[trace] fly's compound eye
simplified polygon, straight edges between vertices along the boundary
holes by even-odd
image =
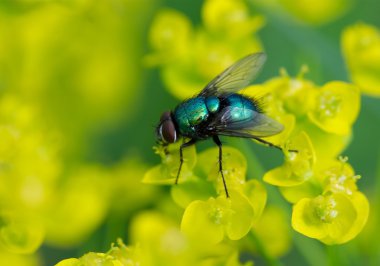
[[[159,126],[157,129],[157,135],[158,139],[165,143],[172,143],[176,142],[177,138],[177,135],[174,123],[173,122],[170,115],[170,112],[164,112],[161,117]]]
[[[173,121],[172,123],[172,120],[167,120],[163,122],[162,123],[160,126],[160,134],[162,138],[163,141],[167,143],[173,143],[177,140],[176,131]]]

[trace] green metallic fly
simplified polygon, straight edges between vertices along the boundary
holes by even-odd
[[[257,99],[250,98],[241,94],[236,93],[246,87],[255,77],[262,67],[266,59],[265,53],[254,53],[243,58],[228,68],[210,82],[198,95],[183,102],[176,106],[175,111],[166,111],[161,116],[159,124],[156,129],[157,141],[163,145],[166,145],[176,142],[181,138],[189,140],[180,146],[180,164],[175,182],[177,185],[183,162],[183,149],[201,140],[212,138],[215,143],[219,148],[219,171],[222,177],[225,193],[228,198],[229,194],[223,172],[222,159],[222,144],[219,138],[220,135],[227,136],[245,138],[251,138],[268,145],[280,149],[282,148],[262,139],[262,137],[267,137],[280,133],[283,129],[283,125],[264,114]]]

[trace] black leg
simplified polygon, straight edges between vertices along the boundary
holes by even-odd
[[[227,198],[229,198],[229,195],[225,179],[223,172],[222,161],[222,144],[218,136],[216,134],[214,137],[213,135],[213,140],[215,143],[219,148],[219,171],[222,177],[222,179],[226,195]]]
[[[182,144],[180,147],[180,163],[176,179],[175,180],[175,184],[178,184],[178,181],[182,167],[183,161],[183,148],[190,146],[196,143],[196,140],[192,139],[191,140],[187,142]]]
[[[274,144],[264,140],[260,138],[253,138],[256,140],[271,147],[272,147],[276,148],[282,151],[283,149],[280,147]],[[291,152],[299,152],[296,150],[288,150]]]

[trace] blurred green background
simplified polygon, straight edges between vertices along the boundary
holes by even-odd
[[[128,244],[128,229],[132,218],[143,210],[157,208],[155,200],[170,192],[167,187],[148,186],[144,191],[139,183],[146,169],[161,161],[151,148],[155,145],[154,129],[162,112],[174,107],[180,100],[170,94],[160,76],[160,68],[146,66],[146,55],[153,53],[148,38],[150,26],[156,14],[164,8],[176,9],[186,15],[196,27],[202,25],[201,10],[204,1],[146,0],[59,0],[55,1],[31,0],[1,0],[0,5],[0,93],[4,104],[11,103],[1,116],[1,124],[11,124],[24,135],[33,136],[23,142],[15,142],[9,149],[25,156],[23,160],[17,161],[18,168],[26,169],[24,176],[36,174],[46,175],[42,186],[48,187],[46,195],[32,206],[15,199],[20,186],[15,180],[5,182],[2,176],[1,191],[9,191],[0,198],[2,211],[9,209],[30,210],[30,217],[49,225],[39,249],[35,253],[38,258],[34,265],[52,265],[65,258],[78,257],[89,251],[105,252],[119,236]],[[304,64],[310,68],[305,77],[320,85],[332,80],[350,81],[340,46],[341,34],[344,28],[358,22],[363,22],[380,28],[380,2],[373,0],[339,1],[346,5],[345,11],[322,22],[310,22],[283,10],[275,8],[275,1],[246,1],[251,13],[264,15],[265,23],[257,34],[268,57],[268,61],[255,83],[260,83],[277,75],[283,66],[291,76],[296,76]],[[362,176],[359,186],[371,202],[371,220],[377,219],[376,207],[380,202],[380,141],[380,106],[378,98],[363,95],[360,114],[353,128],[353,140],[345,152],[356,172]],[[325,254],[335,254],[317,262],[325,261],[332,265],[363,265],[380,263],[379,239],[372,243],[360,240],[360,234],[356,240],[341,246],[325,247],[315,241],[309,244]],[[257,154],[259,163],[267,170],[281,163],[281,156],[275,151],[245,140],[245,144]],[[286,265],[307,265],[311,262],[303,257],[300,246],[296,246],[280,260]],[[24,143],[38,143],[34,147],[44,147],[44,155],[36,159],[33,152],[26,153]],[[17,261],[5,249],[1,248],[2,261]],[[31,108],[33,115],[17,114],[24,106]],[[80,204],[83,186],[88,193],[89,200]],[[198,144],[198,151],[213,146],[208,142]],[[47,173],[40,169],[51,163],[54,169]],[[82,217],[70,227],[71,215]],[[67,203],[65,193],[72,193],[76,195]],[[78,188],[71,190],[71,182],[81,182]],[[269,201],[278,201],[278,196],[272,196],[269,190]],[[292,1],[278,1],[283,6],[292,5]],[[256,265],[266,265],[259,257]],[[316,1],[308,1],[311,9]],[[368,262],[368,253],[375,258]],[[99,207],[101,211],[86,210]],[[68,206],[60,214],[61,206]],[[355,254],[346,257],[347,251]],[[30,161],[31,156],[38,162]]]

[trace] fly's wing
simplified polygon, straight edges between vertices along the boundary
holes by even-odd
[[[212,80],[200,93],[199,96],[203,96],[205,97],[214,95],[215,96],[227,96],[231,94],[235,93],[240,90],[247,86],[256,76],[262,67],[266,59],[266,55],[263,53],[256,53],[247,56],[243,58],[225,70],[219,75]]]
[[[268,137],[280,133],[283,129],[283,125],[271,118],[262,113],[253,110],[249,110],[245,109],[244,112],[251,112],[251,114],[246,116],[250,118],[240,119],[236,119],[235,115],[242,111],[239,107],[226,107],[218,113],[213,120],[209,125],[209,129],[216,133],[220,135],[239,137],[246,138],[253,138]]]

